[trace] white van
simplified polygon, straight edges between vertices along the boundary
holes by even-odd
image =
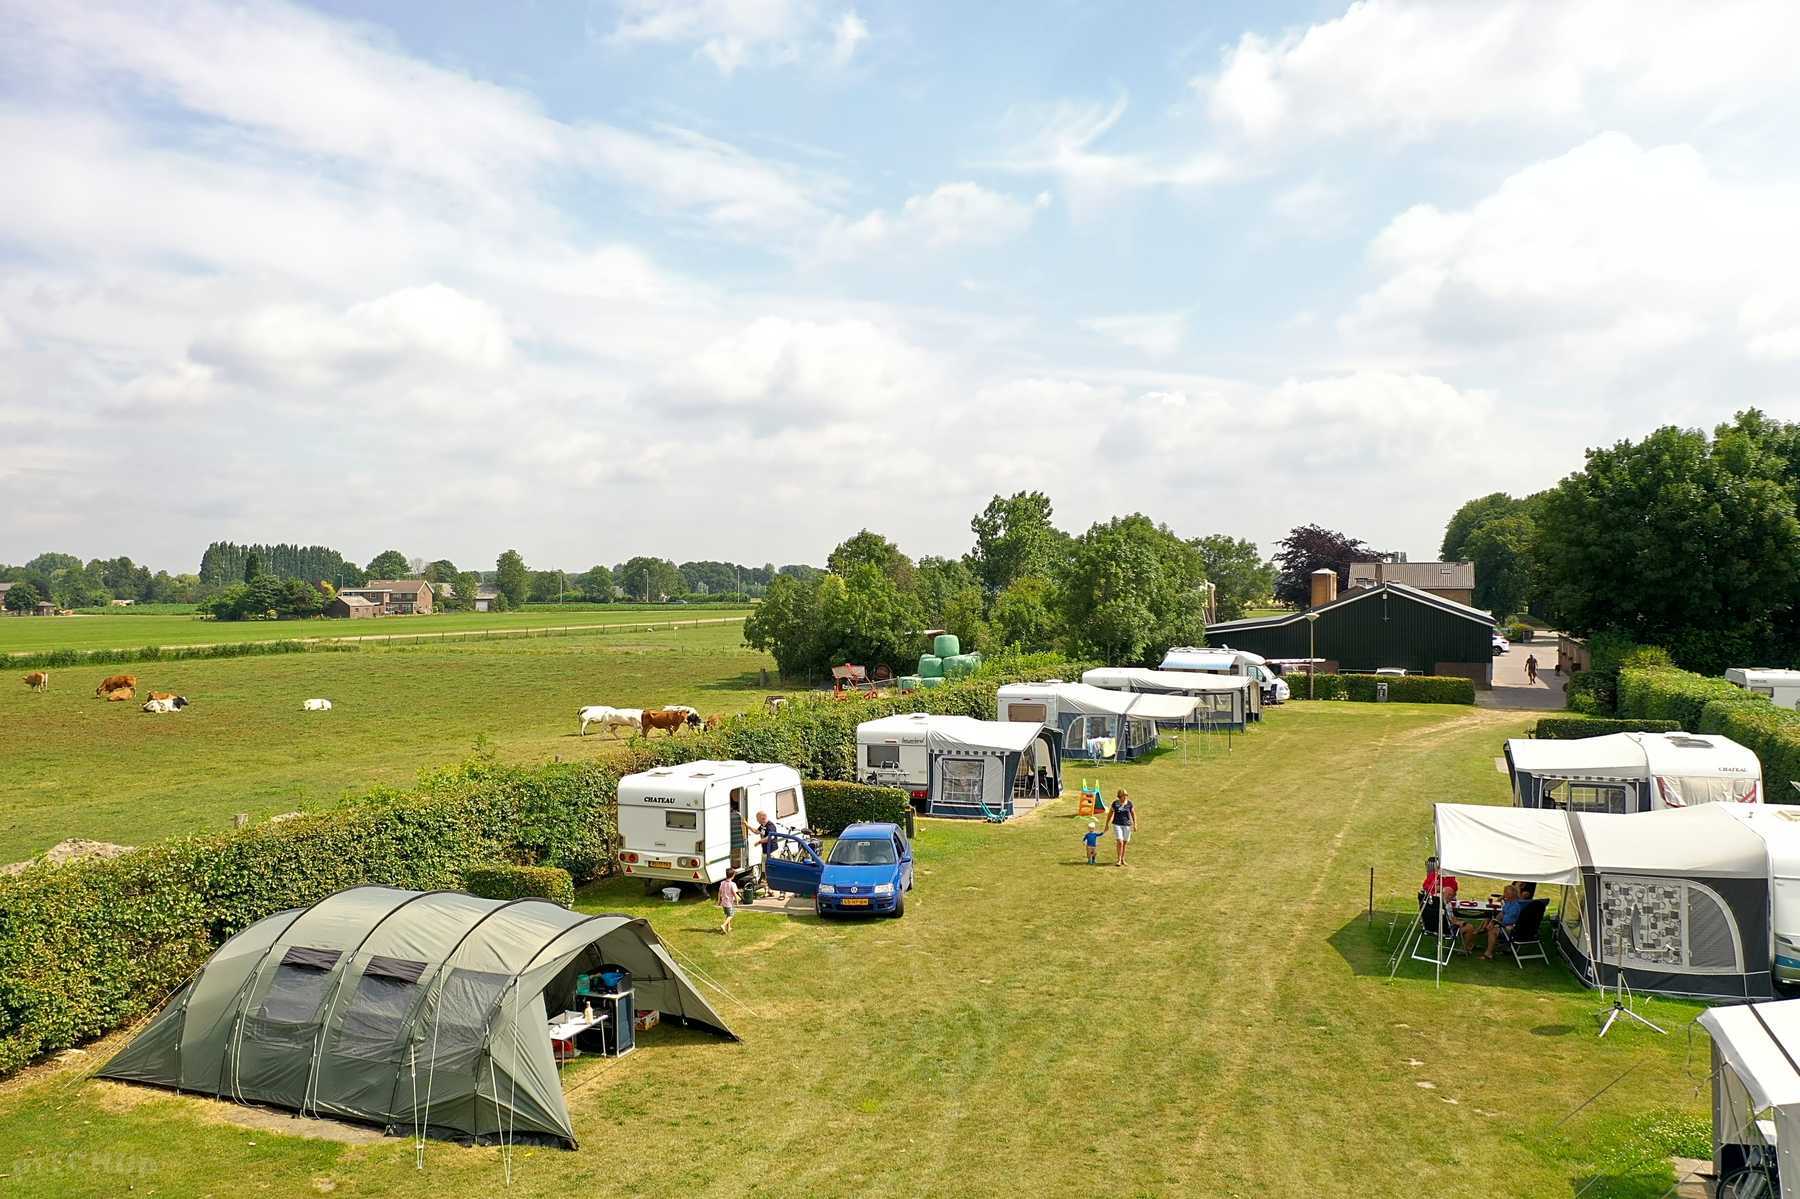
[[[618,784],[618,824],[622,844],[619,858],[623,873],[646,881],[711,885],[730,875],[756,877],[762,873],[763,857],[755,832],[745,836],[734,858],[732,847],[733,806],[737,806],[737,818],[754,825],[757,812],[766,812],[783,832],[800,833],[808,826],[800,775],[789,766],[738,761],[698,761],[627,775]]]
[[[1727,681],[1752,693],[1767,697],[1778,707],[1790,710],[1800,710],[1800,670],[1776,669],[1730,668],[1725,675]]]

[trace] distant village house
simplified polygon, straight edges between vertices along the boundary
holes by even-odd
[[[371,580],[362,586],[339,589],[339,598],[359,597],[378,607],[381,614],[394,615],[425,614],[433,611],[434,594],[431,583],[422,579],[407,580]]]

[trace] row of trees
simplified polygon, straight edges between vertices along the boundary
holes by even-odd
[[[1679,665],[1712,674],[1730,665],[1793,665],[1800,660],[1800,424],[1777,421],[1753,408],[1711,432],[1664,427],[1642,439],[1588,451],[1584,467],[1548,490],[1518,499],[1500,492],[1471,500],[1458,509],[1445,529],[1444,556],[1468,558],[1476,564],[1477,602],[1501,614],[1525,610],[1582,636],[1614,632],[1639,643],[1665,646]]]
[[[165,571],[153,572],[125,557],[90,560],[84,564],[77,556],[61,553],[43,553],[22,565],[0,565],[0,580],[17,584],[9,591],[9,609],[27,611],[43,599],[65,608],[103,606],[116,599],[155,603],[193,603],[204,594],[205,587],[196,575],[172,575]]]
[[[966,649],[1039,651],[1056,648],[1117,663],[1150,662],[1169,645],[1204,641],[1208,582],[1222,619],[1240,615],[1249,603],[1269,596],[1275,572],[1248,541],[1219,536],[1186,539],[1139,513],[1097,523],[1077,537],[1055,527],[1050,499],[1038,492],[995,497],[970,523],[975,545],[960,558],[924,557],[915,562],[881,534],[864,529],[832,550],[824,573],[812,578],[779,572],[744,628],[747,644],[771,652],[784,674],[815,677],[839,661],[908,669],[927,628],[945,628],[958,635]]]

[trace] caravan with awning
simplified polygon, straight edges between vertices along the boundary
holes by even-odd
[[[1140,694],[1189,696],[1198,701],[1194,721],[1206,727],[1219,728],[1225,727],[1243,728],[1248,721],[1261,719],[1262,692],[1255,679],[1241,675],[1212,674],[1125,667],[1099,667],[1084,672],[1080,681],[1084,684],[1102,689]]]
[[[1040,722],[985,721],[963,716],[910,713],[866,721],[857,726],[857,777],[866,783],[903,788],[926,815],[999,821],[1060,794],[1060,756],[1057,736]]]
[[[1754,752],[1720,735],[1677,733],[1625,733],[1573,740],[1510,739],[1504,750],[1515,803],[1528,808],[1546,807],[1589,812],[1633,813],[1717,803],[1759,803],[1762,799],[1762,768]]]
[[[1436,804],[1437,848],[1443,873],[1565,886],[1556,921],[1556,941],[1566,960],[1586,986],[1615,987],[1621,979],[1634,991],[1708,999],[1755,999],[1773,996],[1770,865],[1766,840],[1730,805],[1711,804],[1632,815],[1450,804]]]
[[[997,689],[997,705],[1001,721],[1039,722],[1062,736],[1061,755],[1069,759],[1115,758],[1126,761],[1152,751],[1158,744],[1158,724],[1195,724],[1198,703],[1193,697],[1164,694],[1136,694],[1107,690],[1081,683],[1054,682],[1007,684]]]

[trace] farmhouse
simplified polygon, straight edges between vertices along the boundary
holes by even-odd
[[[1321,569],[1314,577],[1314,605],[1310,610],[1208,625],[1207,640],[1276,659],[1324,658],[1337,662],[1344,671],[1369,672],[1384,668],[1402,668],[1410,673],[1469,677],[1480,690],[1492,687],[1492,614],[1392,580],[1336,595],[1336,572]]]
[[[424,614],[433,611],[433,593],[431,583],[422,579],[407,580],[371,580],[361,587],[341,589],[340,596],[359,596],[379,606],[383,614]]]
[[[382,606],[360,594],[340,594],[325,606],[324,615],[330,618],[355,619],[376,617],[382,614]]]
[[[1459,604],[1472,605],[1475,582],[1474,564],[1469,562],[1387,562],[1351,563],[1349,570],[1349,589],[1375,587],[1387,582],[1398,583]]]

